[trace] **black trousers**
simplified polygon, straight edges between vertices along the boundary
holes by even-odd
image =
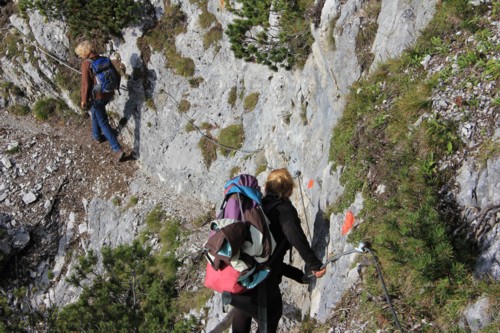
[[[235,308],[232,323],[232,333],[249,333],[251,328],[251,322],[253,318],[259,325],[259,309],[258,288],[255,290],[242,294],[232,294],[231,300],[230,304]],[[278,324],[283,312],[283,305],[281,293],[278,285],[273,288],[267,288],[266,302],[267,314],[267,332],[258,332],[260,333],[275,333],[277,330]]]

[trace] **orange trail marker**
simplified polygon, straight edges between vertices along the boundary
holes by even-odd
[[[354,217],[353,213],[349,210],[350,211],[347,211],[346,215],[342,228],[342,235],[345,235],[350,231],[354,224]]]
[[[311,189],[314,185],[314,180],[312,179],[310,180],[309,181],[307,187],[309,189]]]

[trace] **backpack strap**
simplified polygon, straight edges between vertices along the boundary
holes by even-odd
[[[240,211],[242,219],[243,219],[244,215],[243,216],[243,211],[241,199],[240,194],[241,193],[237,192],[238,202],[239,203]]]
[[[266,333],[268,332],[267,327],[267,282],[265,281],[258,286],[258,298],[257,302],[258,306],[258,320],[259,322],[258,327],[258,331],[261,333]]]

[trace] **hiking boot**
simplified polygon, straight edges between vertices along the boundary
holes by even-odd
[[[108,140],[104,137],[102,137],[98,139],[93,139],[96,143],[100,144],[105,142]]]
[[[124,151],[120,150],[116,152],[114,152],[114,156],[115,155],[118,162],[122,162],[125,161],[126,157],[126,153]]]

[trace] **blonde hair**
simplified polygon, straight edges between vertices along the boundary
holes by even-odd
[[[269,175],[265,184],[265,190],[266,194],[272,194],[276,195],[281,198],[285,198],[288,196],[295,186],[293,178],[289,171],[285,168],[277,169],[272,171]]]
[[[75,48],[75,52],[79,57],[83,57],[82,58],[87,56],[92,52],[94,52],[94,48],[92,43],[89,41],[82,41],[82,42],[78,44],[79,45]]]

